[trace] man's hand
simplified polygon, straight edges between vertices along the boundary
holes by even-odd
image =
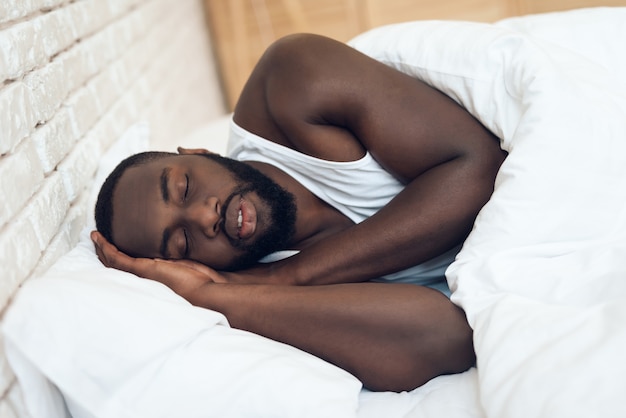
[[[92,231],[91,236],[99,259],[105,266],[131,273],[141,277],[161,282],[185,298],[204,284],[211,283],[225,283],[226,279],[216,271],[202,264],[188,260],[169,260],[131,257],[117,249],[114,245],[109,242],[97,231]]]

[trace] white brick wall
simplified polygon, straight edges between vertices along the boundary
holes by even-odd
[[[0,6],[0,313],[10,307],[10,300],[22,283],[45,270],[76,243],[87,213],[86,192],[101,155],[130,125],[141,120],[149,121],[156,149],[173,149],[177,140],[206,122],[225,113],[209,43],[201,0],[1,0]],[[4,357],[4,350],[0,340],[0,417],[23,417],[20,388]]]

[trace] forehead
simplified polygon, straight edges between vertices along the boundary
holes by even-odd
[[[132,177],[140,174],[146,172],[172,166],[179,166],[183,167],[200,165],[207,162],[209,165],[214,162],[207,158],[196,155],[187,155],[173,154],[159,157],[129,167],[120,178],[120,180],[126,177]]]
[[[149,181],[150,182],[159,180],[161,174],[165,168],[172,169],[192,169],[203,170],[202,174],[213,174],[217,175],[226,170],[220,164],[209,158],[199,155],[181,155],[175,154],[162,157],[133,166],[127,168],[118,181],[114,193],[123,188],[135,183]]]

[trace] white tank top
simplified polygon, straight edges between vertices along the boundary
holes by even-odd
[[[306,155],[292,149],[267,140],[244,129],[231,120],[228,148],[228,156],[241,161],[256,161],[270,164],[280,169],[291,176],[318,197],[342,213],[354,222],[359,223],[371,216],[383,207],[405,187],[400,182],[381,167],[369,153],[359,160],[348,162],[339,162],[324,160]],[[435,285],[443,281],[446,269],[453,260],[459,249],[458,247],[435,258],[406,270],[382,277],[381,281],[392,281],[428,285]],[[261,261],[273,261],[293,254],[298,251],[281,251],[267,257]]]

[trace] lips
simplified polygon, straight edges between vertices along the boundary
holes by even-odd
[[[250,238],[254,233],[256,231],[257,219],[255,207],[247,200],[243,197],[240,201],[240,206],[238,216],[238,221],[241,219],[241,222],[238,222],[238,235],[239,238],[244,240]]]
[[[226,211],[225,230],[229,237],[242,240],[248,239],[254,235],[257,225],[257,213],[254,205],[243,196],[239,195],[234,197],[230,202]]]

